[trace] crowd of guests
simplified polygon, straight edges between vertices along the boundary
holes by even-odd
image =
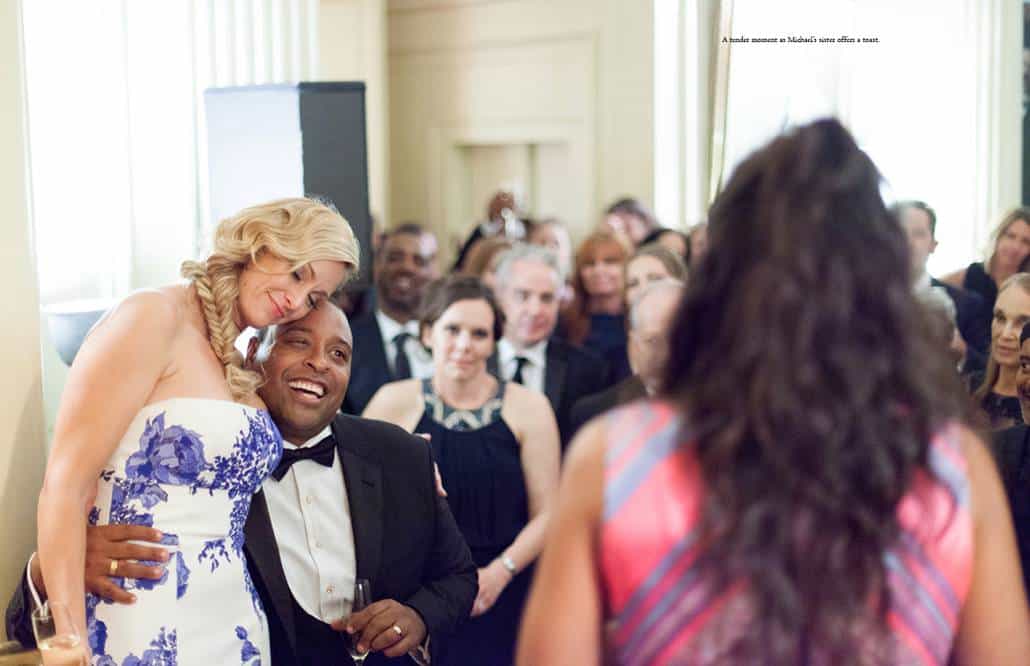
[[[181,663],[251,663],[312,664],[399,659],[442,665],[809,663],[876,664],[1024,664],[1030,651],[1030,612],[1022,581],[1030,561],[1030,408],[1030,210],[1019,208],[1003,217],[989,259],[938,281],[926,272],[938,222],[931,206],[915,200],[884,207],[877,169],[838,122],[821,120],[785,134],[744,160],[710,209],[709,222],[682,232],[663,227],[637,199],[616,200],[577,246],[561,221],[525,217],[511,192],[496,194],[445,272],[435,234],[417,223],[398,224],[375,238],[372,287],[362,293],[337,289],[356,268],[356,248],[342,217],[310,199],[270,203],[222,222],[212,258],[185,266],[189,285],[167,288],[164,298],[132,296],[87,342],[69,380],[40,506],[40,520],[84,500],[90,511],[60,526],[86,536],[69,539],[48,523],[7,612],[8,633],[31,644],[30,612],[46,599],[65,605],[98,664],[172,655]],[[101,396],[82,397],[128,343],[121,369],[136,380],[118,390],[104,445],[79,424]],[[223,339],[247,325],[260,329],[243,359],[232,356]],[[225,623],[191,617],[212,593],[225,597]],[[209,514],[232,510],[222,545],[213,547]],[[369,581],[374,604],[358,605],[357,581]],[[134,342],[143,322],[164,346]],[[209,389],[193,397],[180,370]],[[198,360],[185,354],[209,343],[215,352]],[[234,281],[215,273],[236,261]],[[197,449],[207,433],[224,443]],[[318,232],[298,222],[318,219]]]

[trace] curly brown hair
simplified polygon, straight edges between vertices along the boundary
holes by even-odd
[[[890,597],[883,555],[900,538],[896,510],[918,469],[932,475],[927,465],[930,438],[944,423],[961,417],[964,398],[951,360],[935,345],[910,287],[906,239],[879,194],[880,176],[874,164],[837,120],[822,120],[779,137],[741,163],[710,210],[711,249],[699,262],[673,326],[664,391],[683,406],[707,489],[702,525],[707,547],[702,571],[715,585],[745,579],[753,611],[731,652],[733,663],[891,663],[886,613]]]

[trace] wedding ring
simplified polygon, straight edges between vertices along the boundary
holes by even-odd
[[[109,570],[109,575],[115,577],[118,566],[118,560],[112,559],[110,563]]]
[[[399,636],[403,636],[403,630],[396,624],[395,623],[392,627],[393,631]]]

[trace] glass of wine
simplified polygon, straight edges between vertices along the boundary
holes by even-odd
[[[31,614],[32,628],[45,666],[82,666],[88,664],[88,655],[81,637],[72,620],[70,611],[66,604],[57,602],[44,602],[41,606],[34,609]]]
[[[351,612],[355,613],[362,610],[372,603],[370,581],[366,579],[357,579],[355,584]],[[349,636],[348,650],[352,659],[355,664],[362,665],[368,656],[368,652],[359,652],[357,648],[361,635],[358,633]]]

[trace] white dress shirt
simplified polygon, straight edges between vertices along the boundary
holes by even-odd
[[[499,372],[505,380],[511,381],[517,369],[517,357],[521,356],[526,359],[522,371],[523,385],[540,393],[544,393],[546,362],[546,356],[548,340],[545,339],[531,346],[519,351],[504,337],[498,342],[498,354]]]
[[[328,623],[350,614],[356,575],[356,554],[348,499],[339,455],[335,453],[332,467],[327,467],[311,460],[301,460],[293,464],[279,482],[269,476],[262,486],[288,586],[297,602],[310,615]],[[331,434],[329,426],[302,446],[312,446]],[[284,448],[300,448],[288,442],[284,442]]]
[[[410,337],[405,341],[404,348],[407,354],[413,378],[422,379],[432,377],[433,373],[432,357],[420,343],[419,325],[415,319],[404,324],[398,323],[377,308],[374,313],[382,336],[383,345],[391,372],[396,368],[396,350],[393,339],[402,332],[410,333]]]

